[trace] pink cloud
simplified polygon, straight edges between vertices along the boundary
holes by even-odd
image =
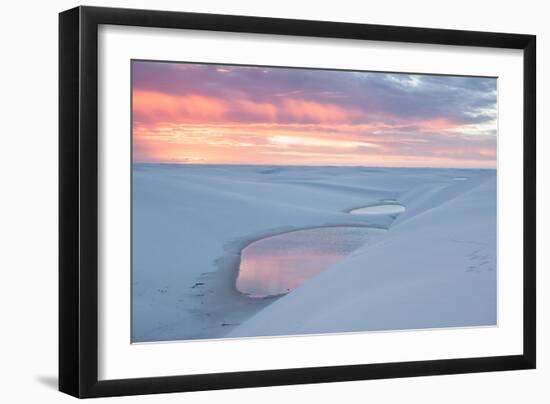
[[[196,121],[203,122],[213,122],[222,121],[226,114],[228,109],[225,102],[213,97],[198,95],[175,96],[162,93],[163,92],[135,90],[133,94],[132,104],[134,116],[139,120],[151,122],[192,122]]]
[[[291,117],[295,120],[299,122],[337,123],[346,123],[351,121],[355,118],[360,117],[362,113],[352,109],[345,109],[334,104],[320,103],[313,101],[308,101],[300,99],[287,99],[289,98],[283,100],[283,110],[284,114]]]
[[[156,91],[134,90],[133,95],[133,112],[136,121],[152,124],[168,122],[173,123],[227,123],[236,122],[247,123],[251,122],[260,123],[291,123],[342,124],[349,123],[363,115],[359,110],[346,109],[334,104],[288,98],[284,99],[279,103],[257,102],[242,98],[228,100],[215,97],[194,94],[184,95],[172,95]]]

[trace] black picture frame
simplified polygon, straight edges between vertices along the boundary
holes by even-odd
[[[78,7],[59,13],[59,24],[59,390],[79,398],[128,395],[313,383],[524,369],[533,369],[536,365],[536,88],[536,36],[529,35],[465,31],[272,18],[110,8]],[[523,50],[524,72],[523,81],[524,207],[523,260],[523,354],[519,355],[341,366],[271,370],[98,381],[98,86],[98,28],[100,24],[235,32],[432,44],[518,49]]]

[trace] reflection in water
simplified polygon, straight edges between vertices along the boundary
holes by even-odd
[[[340,227],[324,227],[295,231],[265,238],[252,243],[242,251],[240,269],[236,284],[237,289],[250,297],[258,298],[267,296],[283,294],[295,288],[366,243],[373,237],[382,234],[384,230],[366,227],[338,226]]]
[[[380,204],[372,205],[360,208],[354,209],[348,212],[351,214],[369,214],[378,215],[383,214],[387,215],[392,214],[399,214],[405,212],[405,207],[397,203],[382,203]]]

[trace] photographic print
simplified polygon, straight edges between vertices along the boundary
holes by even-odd
[[[497,78],[483,77],[136,60],[132,60],[132,343],[407,330],[497,326]]]

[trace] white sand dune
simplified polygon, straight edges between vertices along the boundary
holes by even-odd
[[[234,330],[228,336],[267,335],[279,335],[355,331],[429,328],[455,326],[492,325],[496,323],[495,182],[492,178],[479,183],[476,187],[422,212],[394,226],[377,243],[366,246],[277,301]]]
[[[495,171],[481,170],[399,169],[373,168],[137,165],[134,169],[133,274],[133,342],[150,341],[368,330],[494,324],[496,317],[496,269],[495,265],[496,215]],[[310,226],[366,224],[391,228],[379,241],[365,246],[281,298],[251,299],[235,290],[240,250],[261,237]],[[389,215],[352,215],[347,213],[353,207],[377,204],[384,200],[395,200],[407,209],[395,219]],[[469,181],[453,181],[457,177],[466,177]]]

